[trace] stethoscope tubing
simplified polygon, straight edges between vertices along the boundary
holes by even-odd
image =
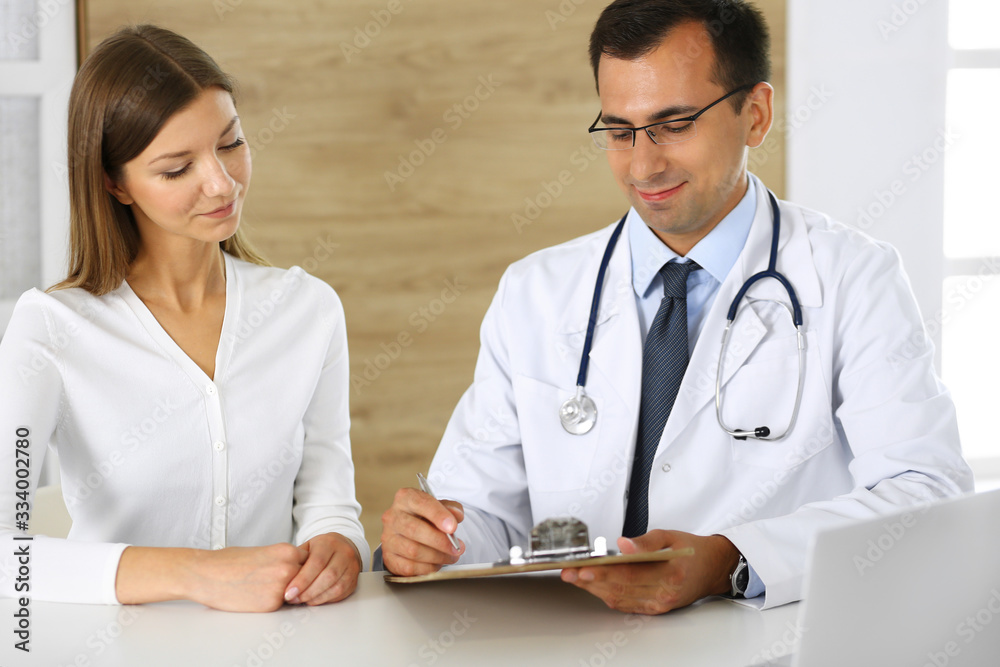
[[[767,269],[751,276],[739,289],[728,310],[726,325],[721,343],[716,382],[716,410],[718,423],[725,432],[738,439],[752,438],[763,440],[780,440],[793,428],[798,413],[804,381],[805,352],[802,311],[794,288],[785,276],[776,269],[777,254],[780,234],[780,211],[777,199],[768,188],[768,194],[772,211],[772,238]],[[725,424],[722,415],[722,397],[721,384],[724,356],[731,329],[742,301],[751,287],[757,282],[767,278],[775,279],[783,286],[791,302],[790,316],[796,329],[799,367],[797,392],[791,418],[787,428],[780,435],[772,435],[769,427],[763,426],[751,430],[731,429]],[[615,247],[623,230],[628,214],[627,212],[616,225],[605,249],[596,279],[595,286],[577,380],[576,395],[567,400],[560,408],[560,419],[565,430],[572,434],[581,435],[590,431],[596,422],[597,412],[596,406],[586,393],[585,388],[591,348],[596,329],[601,296],[606,272]],[[788,305],[778,302],[787,309]]]
[[[589,356],[596,327],[605,274],[615,247],[624,227],[628,213],[626,213],[618,223],[612,233],[604,252],[597,276],[590,312],[577,380],[577,387],[585,387],[587,373],[589,365]]]

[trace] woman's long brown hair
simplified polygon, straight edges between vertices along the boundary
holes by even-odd
[[[79,287],[99,297],[120,287],[139,248],[140,239],[130,208],[120,203],[106,188],[106,178],[119,183],[123,165],[143,152],[169,118],[195,100],[202,91],[215,86],[234,95],[234,83],[204,51],[179,34],[151,25],[127,26],[102,42],[84,62],[74,81],[69,103],[68,172],[70,195],[70,265],[68,277],[49,290]],[[222,249],[238,258],[262,265],[268,265],[238,229],[235,235],[219,244]]]

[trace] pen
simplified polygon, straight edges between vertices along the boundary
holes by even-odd
[[[421,473],[417,472],[418,481],[422,490],[436,500],[438,499],[426,477]],[[450,543],[457,550],[460,548],[457,540],[453,534],[446,534]]]

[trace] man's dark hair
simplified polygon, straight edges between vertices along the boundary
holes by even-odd
[[[589,52],[596,83],[601,55],[624,60],[634,60],[653,52],[675,27],[685,22],[694,21],[703,24],[710,35],[716,60],[713,80],[728,92],[741,86],[769,80],[771,75],[770,54],[770,36],[763,16],[757,8],[743,0],[616,0],[603,10],[591,35]],[[732,96],[729,101],[737,113],[741,110],[749,91]]]

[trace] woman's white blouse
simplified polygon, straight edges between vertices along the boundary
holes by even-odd
[[[213,381],[173,341],[127,284],[98,298],[81,289],[26,292],[18,302],[0,349],[0,590],[6,598],[26,595],[15,550],[30,546],[30,596],[37,600],[116,604],[115,581],[120,555],[127,545],[208,549],[290,542],[298,544],[325,532],[338,532],[353,541],[365,562],[370,554],[359,519],[349,438],[349,369],[345,322],[341,302],[332,288],[297,267],[287,270],[256,266],[226,255],[226,308]],[[24,495],[33,495],[47,445],[59,454],[63,495],[73,522],[68,539],[20,540]],[[19,470],[27,470],[28,494],[17,495]]]

